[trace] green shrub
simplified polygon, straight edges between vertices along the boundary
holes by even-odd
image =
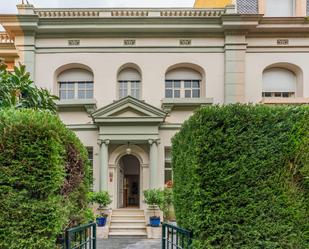
[[[155,207],[156,206],[160,208],[161,208],[164,201],[164,194],[162,190],[160,189],[149,189],[144,191],[144,199],[145,203],[149,206]],[[154,217],[156,217],[155,208],[154,210]]]
[[[98,192],[89,192],[88,195],[89,202],[94,203],[96,203],[100,205],[100,208],[104,208],[108,206],[112,201],[110,197],[110,196],[107,191],[102,191]]]
[[[160,189],[149,189],[144,191],[144,199],[146,204],[152,206],[159,206],[163,203],[164,199],[164,195],[162,190]]]
[[[292,248],[302,249],[309,248],[309,107],[278,107],[243,105],[231,105],[222,107],[216,106],[202,108],[193,115],[183,126],[181,130],[173,139],[172,154],[172,162],[174,173],[174,195],[175,209],[178,225],[193,231],[195,238],[193,249],[218,248],[240,248],[257,249]]]
[[[0,217],[0,248],[20,249],[55,248],[56,237],[63,232],[66,228],[82,222],[88,222],[86,217],[87,211],[87,201],[86,194],[89,188],[89,174],[87,152],[79,140],[57,117],[48,112],[25,109],[17,110],[12,109],[0,111]]]

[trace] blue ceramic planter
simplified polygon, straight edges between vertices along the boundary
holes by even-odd
[[[150,226],[153,227],[159,227],[160,225],[160,217],[157,217],[153,216],[155,217],[150,217]]]
[[[96,222],[99,227],[104,227],[106,224],[107,218],[105,217],[98,217],[100,218],[96,218]]]

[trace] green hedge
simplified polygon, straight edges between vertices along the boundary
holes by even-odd
[[[0,248],[21,249],[46,249],[55,248],[56,238],[68,227],[86,221],[85,214],[87,205],[86,196],[89,186],[89,168],[86,150],[74,133],[68,130],[58,117],[53,115],[49,112],[40,112],[28,109],[16,110],[9,109],[0,111],[0,227]]]
[[[193,231],[195,238],[193,249],[218,248],[246,248],[250,249],[267,248],[271,249],[280,248],[304,249],[309,247],[309,107],[277,107],[245,105],[215,106],[202,108],[193,115],[183,126],[181,130],[173,139],[172,156],[172,161],[174,173],[174,194],[176,215],[178,224]]]

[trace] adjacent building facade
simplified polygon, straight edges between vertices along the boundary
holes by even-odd
[[[0,56],[10,69],[19,62],[24,63],[38,86],[46,88],[59,97],[59,114],[64,123],[78,135],[89,151],[89,157],[93,163],[94,181],[94,190],[107,190],[113,198],[112,208],[137,206],[144,209],[142,193],[146,189],[164,187],[172,178],[170,151],[172,137],[180,128],[182,123],[200,106],[231,103],[304,104],[309,103],[309,20],[305,17],[309,11],[309,3],[305,0],[273,0],[201,1],[197,0],[194,8],[180,9],[38,9],[31,5],[18,5],[18,15],[0,15],[0,22],[6,30],[0,34]]]

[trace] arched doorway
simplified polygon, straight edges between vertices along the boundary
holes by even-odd
[[[118,165],[118,208],[131,208],[129,207],[135,208],[139,207],[140,199],[140,187],[141,183],[140,176],[140,162],[136,156],[129,154],[131,155],[125,155],[120,158]]]

